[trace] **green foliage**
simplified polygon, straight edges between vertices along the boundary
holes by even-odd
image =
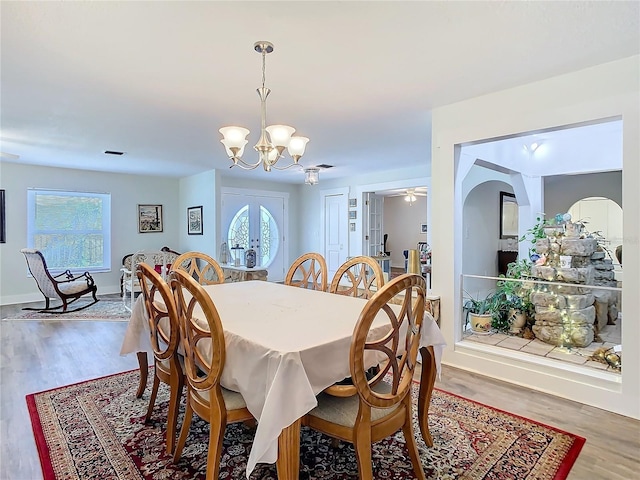
[[[544,219],[544,212],[540,216],[536,217],[536,223],[530,228],[519,238],[519,242],[530,241],[531,245],[529,248],[529,255],[535,253],[535,247],[537,240],[541,239],[546,238],[544,231],[544,227],[550,225],[550,223]]]
[[[499,291],[490,293],[484,298],[478,299],[471,297],[467,299],[463,305],[463,310],[465,313],[465,318],[467,325],[469,320],[469,314],[473,313],[478,315],[489,314],[492,316],[492,327],[501,331],[505,330],[504,323],[507,322],[507,329],[508,325],[507,317],[508,313],[507,305],[505,302],[506,298],[503,292]]]
[[[510,310],[512,309],[526,314],[529,319],[535,314],[535,306],[530,302],[531,287],[524,282],[514,280],[527,280],[530,276],[532,262],[527,259],[523,259],[516,262],[513,262],[508,265],[506,275],[500,275],[501,280],[497,282],[497,293],[501,296],[503,304],[503,308],[501,309],[502,317],[496,321],[495,328],[502,331],[507,331],[510,327],[508,319]]]

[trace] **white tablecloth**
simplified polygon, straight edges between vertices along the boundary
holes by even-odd
[[[223,387],[242,393],[249,410],[259,422],[247,466],[248,476],[258,462],[273,463],[277,460],[278,437],[282,430],[317,406],[316,395],[332,384],[349,376],[349,350],[354,327],[366,300],[260,281],[251,281],[218,285],[204,286],[219,312],[225,333],[226,347],[226,361],[221,381]],[[148,330],[143,304],[139,299],[135,304],[120,354],[150,350]],[[426,313],[420,346],[433,346],[438,372],[445,341],[433,318]],[[388,325],[386,318],[379,324]]]

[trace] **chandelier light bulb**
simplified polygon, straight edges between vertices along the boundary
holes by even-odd
[[[291,137],[290,142],[288,148],[289,155],[293,158],[297,157],[301,157],[305,151],[306,145],[309,140],[307,137],[295,136],[297,137]]]
[[[273,145],[273,146],[286,148],[288,147],[295,129],[292,127],[284,125],[272,125],[265,128]]]

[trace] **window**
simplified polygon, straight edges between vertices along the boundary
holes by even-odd
[[[249,205],[244,205],[241,209],[237,211],[232,220],[227,235],[229,244],[233,246],[239,245],[245,252],[249,247],[258,249],[258,260],[257,265],[265,267],[269,265],[273,260],[278,250],[279,244],[279,234],[277,224],[270,211],[262,205],[259,205],[259,216],[258,230],[251,233],[250,210]],[[236,252],[232,247],[231,252],[232,259],[235,259]],[[244,260],[245,259],[241,259],[241,264]]]
[[[110,194],[81,192],[71,192],[50,190],[28,189],[28,199],[27,244],[29,248],[36,248],[42,252],[51,271],[63,271],[67,269],[74,271],[109,271],[111,266],[110,236]]]

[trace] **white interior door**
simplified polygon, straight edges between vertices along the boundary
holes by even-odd
[[[383,205],[384,197],[371,193],[366,193],[363,217],[365,221],[364,229],[365,233],[363,252],[367,255],[372,256],[376,256],[384,251],[383,238]]]
[[[245,253],[249,248],[253,248],[257,253],[256,266],[267,270],[269,281],[279,282],[284,280],[286,226],[285,221],[285,197],[274,196],[248,195],[233,193],[222,193],[222,232],[224,232],[224,239],[228,244],[232,256],[231,263],[237,252]],[[244,250],[235,250],[231,248],[237,245]]]
[[[328,194],[324,196],[324,256],[327,262],[328,276],[330,282],[339,267],[346,261],[348,252],[348,235],[347,228],[348,224],[347,213],[347,194],[337,193],[339,194]]]

